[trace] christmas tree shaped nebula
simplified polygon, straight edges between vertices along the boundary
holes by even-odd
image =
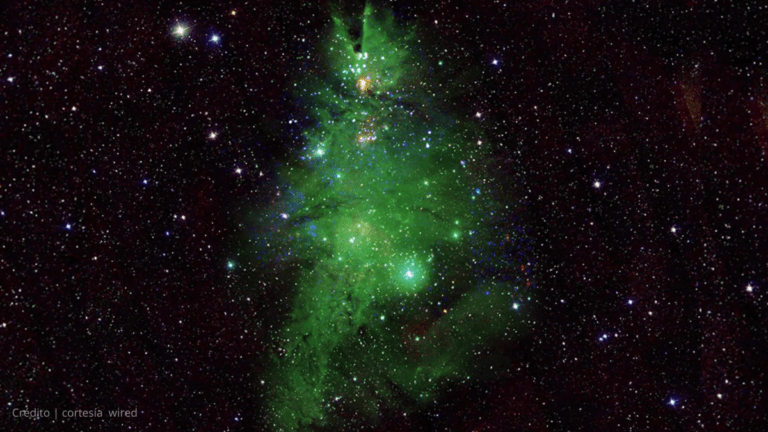
[[[469,379],[490,379],[504,367],[504,359],[487,348],[490,344],[518,337],[530,327],[529,296],[524,280],[525,261],[512,255],[517,235],[510,225],[513,207],[501,199],[501,182],[488,174],[489,145],[485,144],[477,119],[456,108],[448,97],[461,90],[456,71],[439,59],[440,46],[425,46],[413,30],[395,21],[392,14],[367,5],[362,14],[351,19],[337,13],[312,69],[297,78],[293,94],[308,114],[301,150],[279,169],[281,196],[261,217],[254,240],[261,265],[290,268],[292,310],[272,336],[277,347],[265,376],[268,423],[276,430],[358,430],[365,425],[376,425],[385,413],[408,414],[435,400],[447,386]]]

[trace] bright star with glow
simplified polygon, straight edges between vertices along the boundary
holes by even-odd
[[[371,82],[371,78],[367,76],[366,77],[360,78],[357,83],[357,86],[361,92],[366,92],[370,87]]]
[[[217,133],[215,132],[210,132],[209,136],[207,137],[212,140],[216,139],[217,135]]]
[[[598,189],[601,187],[601,182],[599,181],[594,181],[593,186]]]
[[[676,399],[672,398],[669,401],[669,405],[674,406],[676,405],[677,401]]]
[[[187,35],[188,29],[188,28],[183,26],[182,24],[177,24],[173,31],[174,35],[180,38],[182,38]]]
[[[407,272],[406,270],[405,277],[411,279],[409,278],[413,278],[414,275],[412,271],[410,270],[408,270]]]
[[[747,285],[746,290],[746,291],[751,293],[751,291],[752,293],[754,288],[753,287],[750,282],[750,284]]]
[[[213,34],[210,40],[210,41],[214,43],[218,43],[220,41],[220,37],[218,35],[214,34]]]

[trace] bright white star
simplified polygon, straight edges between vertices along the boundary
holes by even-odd
[[[185,36],[187,32],[188,29],[182,25],[181,24],[177,24],[177,25],[174,29],[173,34],[181,38]]]

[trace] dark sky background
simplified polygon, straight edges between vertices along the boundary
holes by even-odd
[[[474,93],[462,96],[457,109],[469,118],[481,110],[488,137],[500,148],[489,168],[504,173],[524,206],[520,219],[530,244],[537,324],[526,338],[498,348],[510,357],[509,376],[493,382],[458,385],[428,415],[384,418],[381,431],[768,431],[768,232],[768,73],[768,7],[759,2],[653,1],[451,1],[391,3],[397,16],[440,38],[449,49],[446,61],[469,64],[478,71]],[[262,296],[243,294],[240,274],[254,269],[228,269],[248,210],[265,204],[274,196],[276,164],[301,145],[295,123],[303,114],[289,93],[301,56],[315,48],[331,12],[326,3],[279,1],[241,2],[10,1],[0,5],[0,231],[0,430],[111,430],[206,431],[265,430],[261,420],[260,360],[268,352],[267,330],[254,328],[254,321],[282,318],[280,283]],[[53,420],[13,419],[12,409],[138,409],[138,418]],[[190,26],[183,40],[171,33],[178,22]]]

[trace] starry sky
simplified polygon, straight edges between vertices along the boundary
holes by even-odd
[[[422,95],[409,101],[424,119],[438,112],[482,135],[487,147],[469,181],[486,183],[497,225],[479,231],[499,243],[517,243],[508,271],[494,263],[495,274],[513,274],[528,292],[526,328],[513,338],[485,339],[471,363],[493,356],[495,372],[447,381],[423,403],[410,402],[408,390],[368,418],[342,406],[332,413],[347,430],[422,431],[767,430],[768,300],[768,74],[766,70],[768,8],[757,1],[731,5],[693,0],[637,3],[596,0],[581,2],[448,0],[437,2],[381,2],[398,23],[414,28],[419,37],[408,39],[425,64],[438,64],[457,72],[430,77],[411,64],[402,67],[411,88],[446,89],[439,99]],[[0,384],[3,406],[0,422],[11,430],[274,430],[274,360],[284,354],[278,341],[299,295],[290,277],[303,267],[263,255],[263,231],[277,231],[294,213],[283,209],[292,188],[285,169],[309,148],[313,102],[295,90],[302,76],[323,77],[323,45],[334,16],[355,17],[363,3],[271,1],[249,2],[108,2],[71,0],[62,2],[12,1],[0,5],[0,134],[3,156],[0,172]],[[138,409],[136,418],[60,418],[63,410]],[[14,418],[14,409],[58,410],[59,418]],[[412,316],[402,327],[403,335],[431,334]],[[365,142],[384,136],[377,119],[366,122]],[[361,98],[377,94],[376,82],[358,81]],[[415,265],[403,267],[408,280],[419,270],[436,279],[439,272]],[[268,223],[260,216],[274,210],[279,217]],[[459,332],[464,321],[446,321]],[[476,249],[455,256],[471,259]]]

